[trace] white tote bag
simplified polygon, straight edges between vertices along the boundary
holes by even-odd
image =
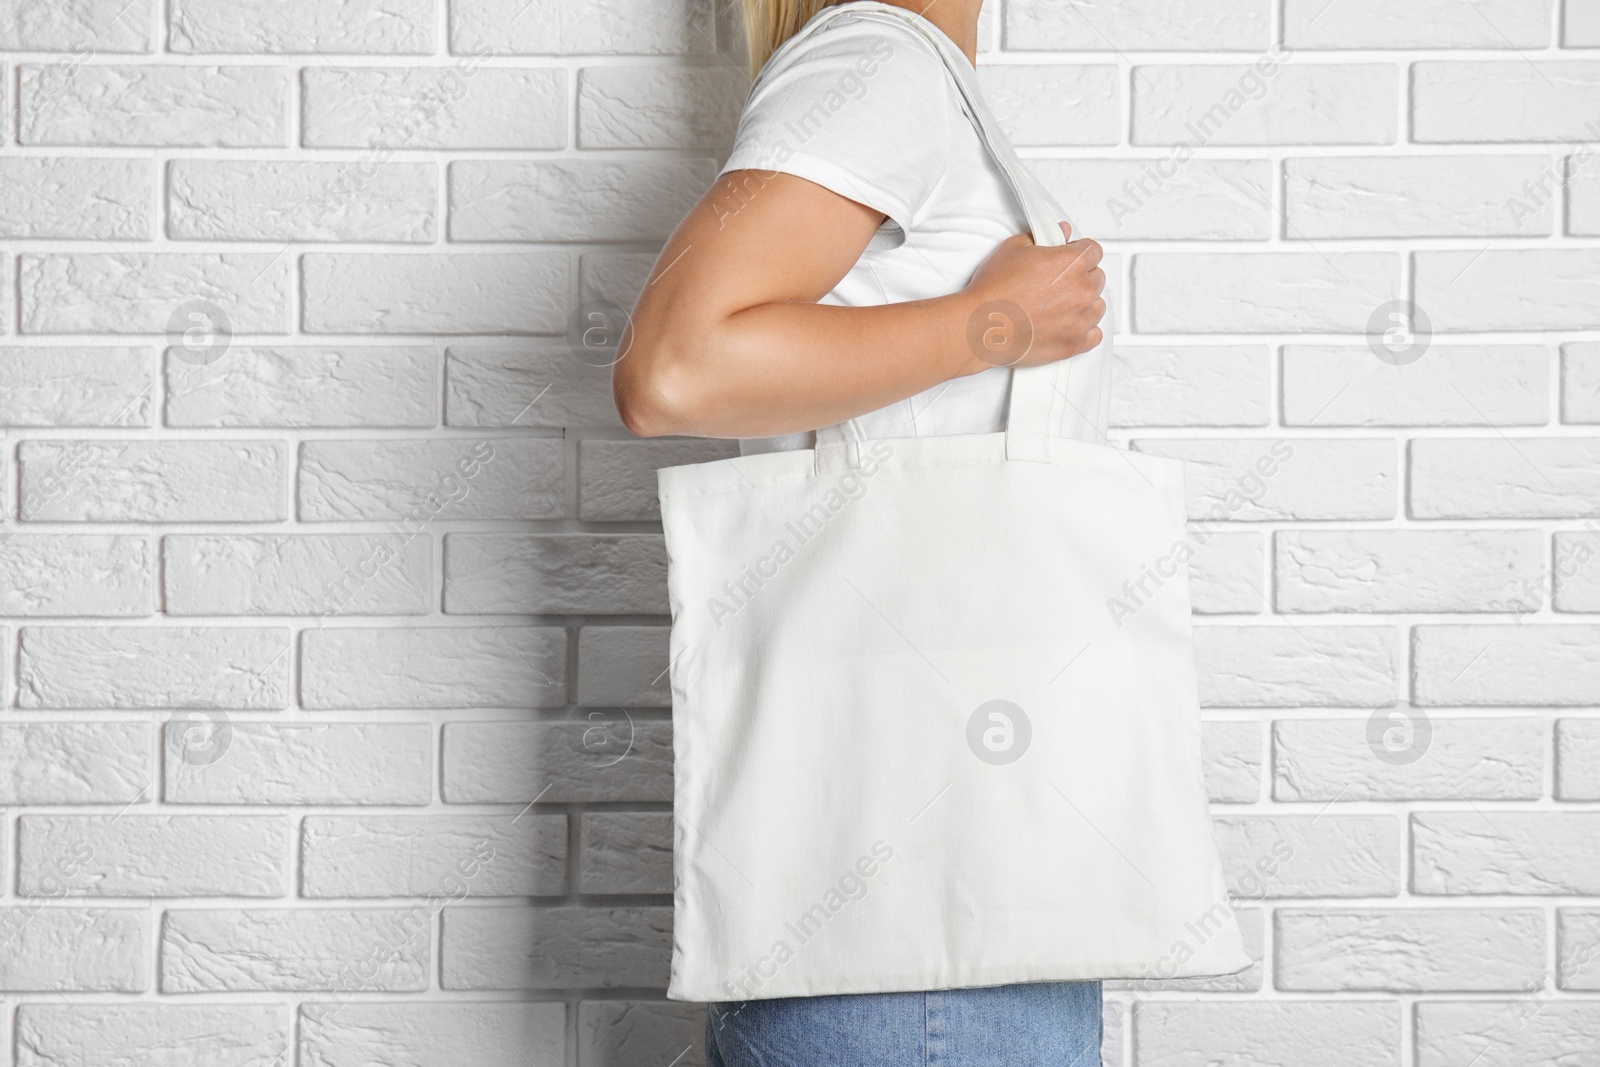
[[[1104,405],[1110,339],[1094,353],[1014,373],[1005,433],[858,441],[840,425],[819,430],[817,449],[752,455],[658,471],[668,557],[675,768],[675,910],[669,998],[699,1001],[956,988],[1052,980],[1180,977],[1231,973],[1248,966],[1213,841],[1205,791],[1185,560],[1196,543],[1186,534],[1181,462],[1083,440]],[[950,67],[980,133],[1026,210],[1037,242],[1061,244],[1054,207],[1026,174],[946,46],[930,37]],[[937,31],[899,9],[873,3],[873,12]]]

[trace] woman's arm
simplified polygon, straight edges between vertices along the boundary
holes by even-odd
[[[637,303],[613,378],[615,401],[626,426],[637,435],[685,434],[710,437],[760,437],[811,429],[872,411],[953,378],[982,371],[1009,358],[983,360],[967,343],[969,321],[987,301],[1004,300],[1020,308],[1031,326],[1032,344],[1017,366],[1051,362],[1094,348],[1101,339],[1103,277],[1100,246],[1088,239],[1040,249],[1023,235],[1002,243],[962,291],[939,298],[852,309],[818,304],[857,261],[884,215],[811,182],[781,172],[735,171],[725,176],[694,208],[668,241]]]

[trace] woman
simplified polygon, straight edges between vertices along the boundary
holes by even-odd
[[[868,0],[803,31],[828,0],[744,0],[753,66],[758,72],[731,156],[716,185],[673,233],[639,301],[615,373],[615,398],[625,425],[636,434],[740,438],[743,453],[813,447],[813,429],[852,419],[867,438],[993,433],[1003,428],[1011,368],[1054,362],[1093,350],[1102,340],[1102,249],[1091,239],[1038,248],[1026,234],[1025,217],[969,121],[938,47],[973,63],[981,0],[905,0],[894,5],[918,13],[939,32],[930,35]],[[941,991],[748,1000],[711,1005],[707,1023],[707,1060],[715,1067],[849,1067],[1093,1065],[1099,1062],[1101,998],[1097,982],[1060,982]]]

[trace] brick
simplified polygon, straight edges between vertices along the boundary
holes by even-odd
[[[340,626],[303,632],[301,688],[303,705],[313,709],[502,707],[511,708],[558,706],[566,703],[566,631],[558,627],[488,627],[346,628]]]
[[[223,440],[77,440],[26,440],[19,449],[24,520],[51,522],[259,522],[285,519],[284,456],[280,444],[273,441]]]
[[[1192,610],[1197,614],[1261,613],[1264,606],[1264,553],[1261,533],[1247,532],[1213,533],[1188,562]]]
[[[454,55],[481,54],[492,47],[494,54],[568,55],[573,54],[705,54],[712,51],[712,4],[707,0],[685,0],[667,9],[649,0],[592,0],[582,6],[582,17],[574,17],[568,0],[456,0],[449,6],[449,48]]]
[[[1546,249],[1414,252],[1416,305],[1428,315],[1435,331],[1474,331],[1584,329],[1600,328],[1600,249]]]
[[[445,536],[445,612],[455,614],[505,613],[564,614],[667,614],[666,585],[666,556],[662,539],[655,534],[452,534]]]
[[[1600,704],[1600,626],[1502,625],[1418,625],[1413,630],[1413,685],[1416,702],[1427,705],[1546,705],[1567,706]]]
[[[581,629],[578,654],[578,704],[591,706],[670,707],[671,697],[668,667],[669,629],[661,626],[586,626]]]
[[[1411,891],[1419,895],[1595,895],[1600,892],[1600,812],[1453,811],[1449,812],[1416,812],[1411,815],[1412,863]]]
[[[212,66],[80,64],[67,77],[47,66],[24,65],[20,69],[18,144],[142,147],[285,147],[288,142],[288,106],[291,92],[290,71],[282,67],[250,65]]]
[[[549,907],[545,908],[505,907],[451,908],[444,915],[442,946],[442,987],[449,990],[530,990],[563,988],[666,987],[671,935],[671,908],[650,906],[602,907]]]
[[[567,80],[564,70],[485,68],[459,62],[449,67],[421,66],[409,69],[311,67],[303,70],[302,145],[308,148],[374,148],[384,151],[422,149],[561,149],[567,144]],[[505,52],[504,39],[496,40],[496,51]]]
[[[143,536],[111,535],[17,534],[0,538],[0,615],[19,617],[145,617],[153,612],[154,557],[149,540]]]
[[[206,764],[171,757],[182,748],[180,724],[168,726],[163,799],[169,804],[368,805],[422,805],[432,799],[432,728],[426,723],[273,724],[254,722],[234,722],[219,736],[224,745],[222,757]]]
[[[579,892],[601,894],[648,893],[667,894],[674,892],[672,812],[641,812],[589,811],[582,816],[582,827]]]
[[[1400,263],[1393,254],[1377,252],[1287,253],[1141,253],[1133,259],[1134,327],[1140,333],[1253,333],[1286,332],[1364,333],[1374,309],[1398,295]],[[1433,306],[1419,299],[1431,315]]]
[[[982,64],[977,70],[985,102],[1015,146],[1118,145],[1121,139],[1121,78],[1115,66],[1086,63],[1066,65]],[[1035,160],[1029,166],[1036,176],[1043,161]]]
[[[536,519],[561,517],[565,512],[565,469],[563,440],[555,437],[535,438],[457,438],[306,441],[301,447],[297,513],[303,522],[401,520],[408,533],[435,519]]]
[[[1103,993],[1101,1011],[1101,1038],[1099,1051],[1102,1067],[1119,1067],[1127,1061],[1128,1047],[1131,1043],[1132,1014],[1141,1002],[1136,1000]],[[1106,988],[1102,983],[1102,991]]]
[[[148,53],[155,47],[152,33],[157,5],[153,0],[84,0],[65,4],[57,0],[12,0],[0,18],[0,51],[66,51],[85,56],[101,53]]]
[[[1429,156],[1409,157],[1347,157],[1286,159],[1285,211],[1289,236],[1294,239],[1386,237],[1536,236],[1552,234],[1555,220],[1554,194],[1548,192],[1526,200],[1527,188],[1557,178],[1550,159],[1544,156]]]
[[[1376,0],[1357,0],[1324,6],[1327,0],[1287,0],[1285,8],[1284,42],[1295,49],[1329,49],[1480,48],[1484,49],[1543,48],[1550,44],[1552,0],[1493,0],[1475,7],[1476,18],[1463,18],[1461,9],[1448,0],[1419,0],[1399,8]]]
[[[1567,157],[1563,171],[1566,181],[1565,187],[1567,202],[1567,233],[1576,236],[1600,236],[1600,173],[1596,173],[1593,149],[1583,145],[1575,155]],[[1532,191],[1532,196],[1521,201],[1517,206],[1519,211],[1525,211],[1531,201],[1557,195],[1557,188],[1545,184]]]
[[[1574,908],[1557,908],[1557,987],[1563,990],[1582,991],[1600,991],[1600,968],[1596,962],[1600,957],[1600,911]]]
[[[741,14],[738,9],[733,9],[728,5],[713,5],[712,18],[716,52],[727,61],[742,70],[747,70],[749,56]],[[980,52],[993,52],[999,50],[998,15],[994,9],[986,8],[980,11],[978,31]]]
[[[1542,796],[1546,740],[1542,725],[1535,719],[1434,718],[1419,708],[1380,708],[1367,717],[1317,720],[1280,720],[1274,724],[1274,799],[1280,801],[1450,800],[1533,800]],[[1407,715],[1423,720],[1406,724]]]
[[[1562,346],[1561,420],[1566,423],[1600,424],[1600,343],[1570,343]]]
[[[93,991],[138,993],[149,989],[150,954],[149,913],[142,909],[116,908],[42,907],[36,900],[21,905],[0,906],[0,936],[8,950],[0,956],[0,992]]]
[[[1400,823],[1392,816],[1319,815],[1311,816],[1229,817],[1214,819],[1214,830],[1232,894],[1252,899],[1307,897],[1375,896],[1393,897],[1399,895],[1402,854]]]
[[[301,259],[305,290],[302,326],[307,333],[398,334],[494,334],[557,333],[565,330],[572,264],[565,252],[528,252],[406,255],[342,253],[306,253]]]
[[[584,159],[545,161],[471,161],[450,163],[448,175],[449,205],[449,234],[451,241],[583,241],[664,240],[711,184],[717,169],[713,159],[666,159],[619,162]]]
[[[1251,65],[1138,65],[1133,71],[1132,143],[1136,145],[1273,145],[1394,144],[1397,134],[1399,71],[1393,64],[1282,64],[1265,57]]]
[[[173,615],[314,615],[320,618],[345,615],[427,614],[432,604],[432,551],[428,540],[389,532],[341,535],[168,535],[162,543],[166,614]]]
[[[580,296],[584,301],[599,300],[608,301],[624,309],[631,308],[636,302],[657,259],[654,253],[601,252],[586,252],[581,256],[580,275]],[[1115,286],[1113,267],[1115,256],[1107,256],[1108,286]]]
[[[736,449],[730,450],[727,442],[696,438],[643,441],[591,439],[582,441],[579,447],[579,518],[588,521],[659,521],[660,515],[656,473],[658,468],[715,461],[738,454]]]
[[[166,332],[171,343],[181,343],[185,331],[199,325],[210,335],[243,333],[278,334],[289,332],[291,262],[281,255],[235,252],[174,254],[121,252],[113,254],[91,253],[25,254],[20,257],[20,331],[32,334],[68,333],[145,334]]]
[[[592,744],[592,721],[579,718],[569,722],[452,722],[443,726],[443,798],[449,803],[501,803],[615,801],[670,802],[673,796],[670,722],[662,720],[634,720],[624,717],[612,721],[621,725],[607,728],[606,750],[596,751]]]
[[[506,1003],[478,1001],[455,1003],[340,1002],[302,1004],[300,1011],[300,1062],[308,1067],[369,1067],[376,1047],[396,1062],[416,1065],[455,1062],[481,1067],[566,1067],[566,1005],[558,1002]]]
[[[1496,437],[1414,439],[1410,445],[1410,516],[1421,519],[1504,518],[1508,519],[1600,517],[1600,438],[1571,437],[1548,439]]]
[[[1204,1067],[1229,1062],[1269,1065],[1319,1062],[1329,1049],[1336,1049],[1340,1067],[1400,1067],[1401,1012],[1397,1005],[1363,1001],[1274,1001],[1244,1000],[1195,1002],[1143,1001],[1133,1011],[1134,1039],[1140,1063],[1170,1067]]]
[[[1276,609],[1281,612],[1428,612],[1537,611],[1539,604],[1533,593],[1544,586],[1545,536],[1538,530],[1280,530],[1276,535]]]
[[[72,857],[58,857],[48,887],[50,894],[47,899],[59,899],[72,891],[72,881],[81,870],[81,857]],[[0,877],[4,877],[9,887],[13,876],[7,868],[12,853],[4,827],[0,827],[0,847],[6,850],[4,859],[0,859]],[[8,948],[12,935],[9,930],[0,930],[0,936],[5,937]],[[25,894],[30,899],[38,894]],[[29,899],[28,904],[34,904],[35,900]],[[24,914],[19,912],[17,917],[21,918]]]
[[[1416,1008],[1416,1062],[1419,1067],[1444,1067],[1457,1063],[1475,1062],[1480,1067],[1521,1067],[1526,1064],[1580,1061],[1593,1046],[1593,1035],[1600,1030],[1600,1005],[1582,1002],[1542,1001],[1495,1001],[1475,1000],[1459,1002],[1422,1001]]]
[[[1398,366],[1377,357],[1370,347],[1289,345],[1283,349],[1283,405],[1286,426],[1486,426],[1545,425],[1549,420],[1549,355],[1546,347],[1533,345],[1432,346],[1417,362]]]
[[[140,722],[29,722],[0,724],[0,805],[102,804],[124,806],[153,798],[150,788],[153,766],[154,740],[147,724]]]
[[[1210,720],[1202,723],[1203,765],[1209,798],[1212,803],[1255,803],[1260,799],[1263,762],[1262,757],[1262,726],[1256,721],[1226,721]]]
[[[1397,477],[1394,442],[1384,439],[1270,438],[1210,439],[1135,438],[1136,450],[1185,460],[1188,513],[1191,520],[1248,522],[1280,520],[1385,519],[1395,517]]]
[[[1414,64],[1411,73],[1412,138],[1421,143],[1581,142],[1594,139],[1600,107],[1600,63],[1571,60],[1544,60],[1519,59],[1487,61],[1422,61]]]
[[[702,148],[725,149],[729,147],[750,84],[742,69],[721,63],[708,67],[679,68],[616,66],[585,67],[579,74],[577,97],[577,146],[584,149],[615,149]]]
[[[1386,626],[1240,626],[1206,625],[1195,628],[1195,647],[1200,670],[1200,692],[1202,707],[1374,706],[1393,700],[1399,680],[1400,655],[1396,629]]]
[[[147,241],[154,237],[153,204],[156,174],[154,163],[148,160],[63,157],[37,157],[0,159],[0,182],[7,190],[7,198],[0,206],[0,239],[81,239]]]
[[[166,236],[180,240],[433,242],[436,233],[437,169],[433,164],[387,162],[369,169],[366,163],[267,162],[216,160],[178,160],[168,164]]]
[[[1405,908],[1401,909],[1281,909],[1276,914],[1276,972],[1278,989],[1301,991],[1386,991],[1390,992],[1527,991],[1543,986],[1546,924],[1542,912],[1529,909]]]
[[[1570,0],[1563,4],[1563,25],[1561,43],[1567,48],[1582,47],[1600,47],[1600,14],[1592,6]]]
[[[610,367],[587,364],[568,348],[529,349],[486,347],[452,347],[446,351],[446,424],[452,426],[590,427],[621,428],[611,391]]]
[[[578,1013],[578,1067],[632,1067],[637,1064],[658,1062],[676,1067],[704,1067],[705,1009],[704,1005],[664,1002],[587,1000],[580,1003]]]
[[[364,0],[334,5],[298,5],[288,12],[279,0],[173,0],[168,17],[168,50],[179,53],[387,53],[432,54],[435,50],[435,0]]]
[[[1032,160],[1029,169],[1061,203],[1071,204],[1074,233],[1103,239],[1267,240],[1271,235],[1273,219],[1271,188],[1274,168],[1266,160],[1189,160],[1179,164],[1168,160]]]
[[[66,896],[159,897],[205,896],[282,897],[287,891],[289,860],[289,822],[280,816],[188,816],[119,814],[114,816],[24,815],[19,823],[19,884],[22,894],[60,893]],[[71,879],[65,879],[65,891],[50,888],[60,879],[62,858],[82,856],[84,862]]]
[[[289,630],[279,627],[160,627],[32,626],[19,631],[18,706],[26,708],[94,709],[103,708],[166,709],[192,705],[245,709],[280,709],[286,705],[289,669]]]
[[[1117,427],[1266,426],[1270,419],[1272,402],[1270,388],[1271,369],[1269,349],[1262,345],[1208,346],[1175,345],[1117,346],[1111,421]]]
[[[309,816],[303,821],[301,839],[301,895],[308,897],[525,897],[559,895],[566,891],[567,815],[523,813],[514,815],[428,816]]]
[[[1003,15],[1004,48],[1008,51],[1045,50],[1095,51],[1118,50],[1257,50],[1268,48],[1270,6],[1261,0],[1223,0],[1209,4],[1194,0],[1173,0],[1159,5],[1108,5],[1086,13],[1050,0],[1018,0],[1006,6]]]
[[[1555,796],[1564,801],[1600,800],[1600,719],[1562,718],[1556,723],[1556,773]]]
[[[147,347],[112,347],[0,346],[0,427],[149,426],[152,418],[152,353]]]
[[[244,991],[420,991],[428,988],[431,915],[426,905],[400,909],[263,909],[167,910],[161,931],[160,990],[165,993]]]
[[[218,362],[198,363],[186,358],[182,349],[168,349],[165,376],[167,425],[217,427],[434,427],[438,420],[438,351],[430,346],[361,346],[234,347]]]
[[[52,1004],[28,1003],[19,1006],[17,1017],[18,1067],[62,1067],[86,1063],[136,1063],[150,1067],[187,1067],[202,1062],[211,1067],[255,1067],[288,1055],[292,1041],[291,1017],[287,1006],[271,1004]]]

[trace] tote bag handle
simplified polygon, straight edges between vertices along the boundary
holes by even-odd
[[[1039,192],[973,84],[971,70],[958,62],[940,38],[942,32],[910,11],[887,4],[868,2],[829,7],[813,19],[808,32],[827,20],[846,11],[890,16],[913,28],[926,37],[944,63],[960,93],[965,110],[989,156],[996,163],[1025,216],[1036,246],[1058,246],[1066,243],[1052,207]],[[1044,462],[1049,460],[1048,437],[1055,436],[1066,414],[1072,360],[1079,356],[1047,364],[1013,369],[1005,431],[1007,458]],[[858,465],[859,424],[853,419],[816,430],[816,462],[819,470]]]

